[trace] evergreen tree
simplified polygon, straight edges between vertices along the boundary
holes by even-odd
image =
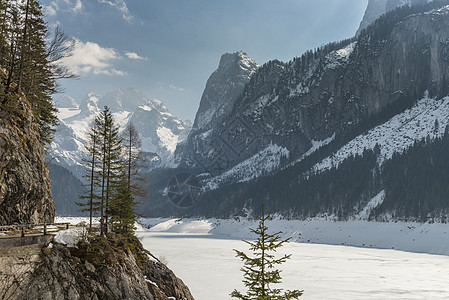
[[[114,233],[120,235],[132,235],[134,231],[134,224],[137,218],[135,207],[139,204],[135,201],[136,197],[143,197],[147,194],[141,184],[145,181],[138,171],[142,167],[140,157],[141,140],[139,134],[131,122],[121,134],[123,151],[122,152],[122,159],[123,163],[120,175],[119,183],[118,183],[115,196],[111,199],[110,206],[111,226]]]
[[[110,227],[112,233],[123,236],[133,235],[134,229],[134,224],[137,218],[135,210],[136,205],[135,196],[144,195],[144,189],[135,181],[139,179],[138,170],[139,164],[135,161],[139,160],[140,144],[140,137],[131,123],[120,137],[118,133],[119,128],[115,123],[110,109],[106,106],[102,112],[96,117],[88,135],[90,140],[86,147],[89,155],[85,160],[86,173],[85,177],[88,184],[89,192],[79,197],[87,202],[78,203],[83,211],[89,211],[91,228],[92,224],[92,217],[95,212],[99,212],[101,219],[100,234],[107,234]]]
[[[128,187],[128,183],[127,179],[126,172],[122,172],[119,183],[118,183],[115,196],[111,199],[110,204],[109,210],[111,218],[110,219],[110,223],[113,234],[114,233],[121,236],[126,236],[133,235],[135,229],[134,225],[137,218],[134,209],[136,203]]]
[[[143,162],[141,158],[141,141],[140,136],[138,132],[132,123],[129,123],[122,133],[121,135],[123,142],[123,160],[125,164],[126,173],[127,179],[127,187],[130,193],[134,197],[144,197],[147,195],[147,191],[143,188],[143,184],[146,183],[146,179],[143,177],[139,171],[143,166]]]
[[[101,233],[107,233],[107,227],[109,215],[109,200],[113,197],[120,180],[121,169],[123,165],[121,154],[121,140],[119,136],[119,127],[114,122],[112,114],[107,106],[105,106],[103,111],[95,119],[95,126],[96,126],[99,138],[99,155],[101,183],[101,201],[100,205],[101,225]]]
[[[92,228],[92,220],[94,213],[100,211],[101,207],[101,198],[98,193],[98,188],[100,185],[100,177],[98,173],[99,151],[99,135],[94,123],[91,127],[88,133],[88,139],[86,149],[88,152],[88,156],[83,159],[83,164],[86,169],[86,173],[84,177],[87,184],[88,191],[86,195],[80,195],[80,199],[87,201],[85,202],[76,202],[81,207],[80,211],[85,212],[89,212],[89,230],[93,229]]]
[[[259,223],[257,229],[249,229],[259,237],[255,242],[244,241],[249,245],[253,255],[252,257],[241,251],[235,250],[236,255],[245,263],[241,270],[245,273],[243,282],[248,289],[245,295],[235,289],[230,295],[235,298],[246,300],[256,299],[259,300],[265,300],[298,299],[304,292],[297,290],[283,292],[283,289],[273,288],[269,284],[277,284],[281,283],[281,271],[275,268],[275,266],[283,263],[292,256],[290,255],[285,255],[277,259],[272,252],[276,252],[285,243],[290,239],[281,240],[280,234],[283,232],[277,232],[272,234],[268,233],[268,228],[264,223],[269,217],[264,215],[264,208],[262,205],[262,216],[258,217]]]

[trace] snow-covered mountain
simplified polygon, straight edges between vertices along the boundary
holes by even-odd
[[[130,88],[113,90],[103,96],[90,92],[79,104],[70,97],[65,95],[55,100],[55,104],[59,111],[58,116],[60,120],[60,124],[57,129],[54,140],[51,144],[49,154],[54,160],[53,162],[70,169],[78,178],[82,173],[81,162],[85,151],[84,146],[86,139],[86,133],[94,118],[106,105],[110,108],[116,123],[123,129],[129,122],[133,123],[140,134],[142,142],[142,151],[157,154],[154,159],[164,164],[172,164],[172,159],[177,143],[186,138],[191,126],[188,122],[184,122],[171,114],[160,100],[148,98],[143,92]]]
[[[431,141],[442,137],[449,125],[449,96],[438,100],[429,98],[427,93],[424,98],[418,101],[416,105],[396,115],[387,121],[354,138],[328,156],[320,160],[307,171],[316,174],[323,173],[332,168],[338,167],[341,163],[357,155],[362,156],[364,151],[378,149],[377,158],[377,163],[381,167],[385,161],[389,160],[396,154],[401,154],[418,142],[427,138]],[[204,181],[204,191],[214,190],[226,184],[248,182],[263,176],[278,171],[282,165],[280,160],[289,158],[289,150],[275,145],[270,145],[252,157],[242,162],[220,175]],[[321,141],[313,141],[314,146],[300,158],[290,163],[288,167],[294,166],[324,146],[332,142],[334,137]]]
[[[193,215],[230,216],[265,202],[267,210],[297,217],[320,215],[342,218],[363,214],[368,218],[415,218],[442,217],[442,209],[449,211],[449,203],[443,205],[449,196],[438,182],[446,177],[430,177],[427,162],[441,161],[437,168],[445,166],[441,150],[446,146],[449,96],[449,64],[447,59],[449,51],[449,1],[424,3],[418,6],[409,6],[404,1],[395,3],[403,9],[393,11],[357,36],[341,42],[328,44],[315,51],[310,51],[286,63],[274,59],[253,71],[239,95],[229,100],[232,104],[218,119],[206,118],[210,103],[219,105],[219,96],[227,93],[225,89],[214,96],[208,88],[232,89],[234,85],[218,81],[206,87],[204,102],[197,115],[197,120],[208,120],[205,130],[193,131],[184,145],[184,154],[181,166],[197,176],[202,193],[195,201],[196,205],[189,213]],[[160,207],[168,201],[157,195],[165,186],[150,187]],[[434,196],[421,195],[419,190],[409,194],[401,188],[413,189],[421,185],[421,190],[430,189]],[[227,69],[218,67],[224,78],[231,78],[233,73]],[[173,214],[173,206],[166,205],[163,211]],[[418,178],[421,182],[412,187],[406,186]],[[170,177],[157,181],[163,184],[169,181]],[[362,210],[368,206],[373,209],[368,212]],[[173,176],[176,170],[164,176]],[[423,172],[428,174],[421,180]]]

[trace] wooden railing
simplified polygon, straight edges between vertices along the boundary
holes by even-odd
[[[6,237],[14,235],[19,235],[24,238],[26,234],[33,235],[40,234],[47,235],[49,231],[55,232],[62,230],[69,229],[70,223],[44,223],[40,224],[18,224],[12,225],[0,226],[0,233],[7,233],[1,236]],[[52,230],[55,228],[49,228],[47,227],[52,226],[56,227],[56,230]]]

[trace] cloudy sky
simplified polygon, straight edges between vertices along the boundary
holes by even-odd
[[[222,54],[242,50],[262,64],[272,59],[287,61],[309,49],[328,43],[353,36],[363,16],[368,0],[141,0],[41,0],[49,26],[59,24],[64,31],[77,42],[74,55],[66,60],[66,64],[79,75],[79,79],[62,81],[65,92],[79,102],[89,92],[93,91],[101,95],[116,88],[132,87],[141,90],[150,97],[163,101],[171,112],[180,118],[193,120],[207,79],[216,68]]]

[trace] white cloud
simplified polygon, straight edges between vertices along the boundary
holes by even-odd
[[[79,13],[82,11],[83,7],[82,1],[80,0],[55,0],[48,3],[50,4],[43,7],[44,11],[44,13],[48,16],[52,16],[56,15],[58,11],[66,12]]]
[[[83,6],[81,0],[76,0],[76,3],[72,10],[75,12],[79,12],[81,11]]]
[[[162,82],[158,82],[158,87],[159,89],[163,89],[167,90],[167,89],[179,92],[181,92],[185,91],[185,89],[177,86],[171,83],[169,84]]]
[[[92,42],[84,42],[76,40],[75,48],[72,56],[63,59],[63,64],[65,65],[76,74],[81,75],[92,74],[97,75],[120,76],[125,76],[127,72],[115,69],[112,65],[112,61],[121,59],[122,58],[114,48],[102,48],[99,44]]]
[[[173,84],[169,84],[169,88],[176,91],[180,91],[181,92],[185,90],[184,88],[178,87]]]
[[[133,19],[134,18],[130,12],[124,0],[98,0],[99,3],[107,4],[119,10],[122,14],[123,19],[130,23]]]
[[[137,53],[133,52],[126,52],[125,54],[129,59],[140,60],[146,60],[144,61],[148,60],[148,58],[139,56]]]
[[[44,9],[44,14],[47,16],[55,16],[57,12],[55,8],[53,6],[49,5],[50,6],[46,6],[42,9]]]

